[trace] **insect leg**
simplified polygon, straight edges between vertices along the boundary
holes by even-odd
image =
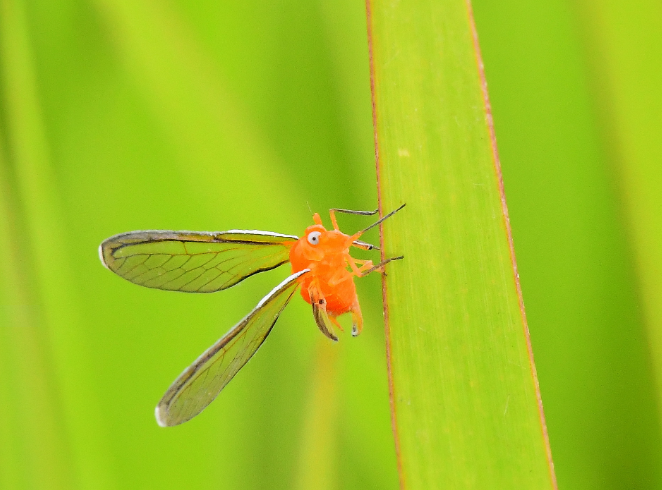
[[[358,336],[361,332],[363,328],[363,319],[361,309],[357,298],[352,306],[351,310],[352,320],[352,336]]]
[[[363,276],[361,269],[362,268],[369,264],[368,268],[372,267],[372,261],[368,260],[355,259],[351,255],[347,254],[346,256],[346,260],[352,271],[356,276],[361,277]],[[361,267],[357,266],[357,262],[362,264]]]
[[[330,316],[329,315],[329,319],[340,331],[344,331],[343,327],[341,325],[338,321],[336,317]]]
[[[356,259],[348,255],[347,257],[347,261],[354,274],[358,277],[362,277],[368,274],[380,266],[374,266],[372,260],[368,260]],[[390,260],[395,260],[394,258]],[[389,261],[383,262],[385,263]]]
[[[402,204],[402,205],[393,211],[392,211],[378,220],[374,223],[366,228],[356,233],[352,236],[352,240],[357,240],[362,234],[383,222],[385,220],[393,215],[405,207],[406,204]]]
[[[378,213],[378,210],[370,211],[351,210],[339,208],[333,208],[329,211],[332,212],[337,212],[341,213],[359,215],[363,215],[367,216],[374,215]]]
[[[335,216],[335,210],[333,209],[332,208],[329,212],[330,217],[334,230],[339,231],[339,227],[337,223],[337,220]]]
[[[351,243],[351,245],[357,248],[359,248],[363,250],[380,250],[380,248],[376,246],[369,243],[358,240],[356,240]]]
[[[378,210],[370,211],[358,211],[339,208],[333,208],[329,210],[330,217],[335,230],[339,230],[335,216],[335,212],[358,215],[370,216],[378,213]]]
[[[404,256],[397,256],[399,257],[394,257],[387,259],[371,268],[364,271],[362,273],[363,276],[367,275],[370,273],[375,271],[384,272],[384,265],[385,265],[390,262],[396,260],[400,260],[404,258]]]

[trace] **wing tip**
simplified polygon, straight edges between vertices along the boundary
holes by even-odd
[[[164,415],[165,415],[164,410],[162,410],[162,408],[161,404],[160,404],[155,407],[155,416],[157,424],[161,427],[168,427],[169,425],[165,419]]]
[[[98,250],[99,258],[103,266],[109,270],[110,270],[109,266],[106,261],[104,255],[104,246],[106,242],[106,240],[99,245]]]

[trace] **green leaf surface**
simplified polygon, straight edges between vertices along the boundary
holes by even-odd
[[[470,8],[465,1],[420,2],[369,2],[369,11],[378,174],[382,211],[387,211],[406,201],[407,209],[386,224],[383,240],[386,256],[403,254],[406,261],[390,266],[385,291],[394,426],[403,489],[459,488],[555,488],[555,481],[515,266],[509,227],[486,92]]]

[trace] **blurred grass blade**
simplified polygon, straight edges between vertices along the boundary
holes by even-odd
[[[59,393],[67,416],[63,423],[70,438],[77,481],[85,488],[107,488],[109,476],[103,438],[100,434],[99,410],[94,405],[93,384],[82,336],[74,285],[66,260],[71,257],[67,252],[59,205],[37,95],[36,78],[31,55],[25,7],[20,0],[1,0],[0,5],[0,55],[7,126],[7,154],[11,156],[10,165],[14,170],[16,181],[16,202],[21,204],[21,213],[26,232],[26,254],[30,255],[35,272],[35,289],[39,298],[34,302],[40,306],[46,328],[44,332],[53,350],[48,355],[45,351],[21,354],[41,357],[34,362],[48,364],[45,360],[52,356],[54,368],[52,390]],[[51,435],[44,433],[37,439],[49,440]],[[37,447],[31,450],[39,451],[43,441],[36,440]],[[31,343],[17,343],[26,347]],[[52,408],[42,405],[41,410]],[[33,382],[43,383],[44,379]],[[64,473],[69,470],[59,469]]]
[[[556,471],[559,487],[589,490],[608,488],[662,488],[662,457],[657,407],[646,336],[633,273],[633,255],[626,245],[625,229],[613,183],[610,140],[600,138],[595,96],[586,59],[596,60],[596,48],[586,50],[584,30],[597,19],[591,14],[578,23],[580,12],[563,0],[540,2],[477,0],[473,3],[495,120],[520,274]]]
[[[280,163],[274,150],[232,91],[226,85],[213,60],[171,2],[144,2],[96,0],[96,5],[114,34],[115,48],[121,61],[164,128],[179,155],[183,176],[198,194],[214,196],[214,201],[203,203],[212,207],[222,207],[225,219],[239,219],[241,212],[235,203],[257,202],[265,195],[284,200],[297,194],[296,186],[288,174],[280,171]],[[191,170],[193,164],[205,167],[205,174],[201,175]],[[241,186],[230,186],[221,184],[231,179],[245,183]],[[273,211],[278,212],[283,206],[278,206]]]
[[[338,396],[337,391],[338,373],[337,364],[338,350],[337,345],[324,337],[318,339],[317,353],[305,410],[305,414],[300,442],[300,451],[296,479],[296,489],[305,490],[309,489],[328,490],[339,488],[338,483],[337,457],[338,451],[336,438],[338,429]]]
[[[0,140],[0,391],[10,398],[0,404],[0,488],[41,488],[64,489],[72,488],[70,455],[64,432],[59,425],[61,421],[49,358],[44,330],[39,325],[29,286],[29,261],[20,253],[22,240],[19,221],[16,216],[12,190],[9,181],[3,145]]]
[[[658,407],[662,407],[662,317],[662,142],[662,130],[662,70],[659,63],[662,58],[662,4],[654,0],[641,0],[625,3],[614,1],[583,0],[584,25],[588,28],[595,83],[599,96],[598,105],[603,114],[605,140],[617,173],[634,256],[643,308],[643,318],[648,332],[656,378]]]
[[[390,265],[385,298],[394,425],[402,489],[556,488],[556,484],[516,271],[481,62],[469,4],[460,0],[426,1],[404,2],[368,2],[378,176],[383,213],[406,201],[408,207],[384,226],[385,256],[405,254],[405,261]]]

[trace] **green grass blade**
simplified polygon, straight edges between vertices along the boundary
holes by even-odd
[[[64,489],[71,488],[73,483],[69,468],[71,467],[70,453],[62,426],[61,414],[57,394],[53,388],[54,379],[47,352],[47,336],[39,324],[35,303],[30,290],[30,270],[29,263],[21,246],[23,242],[19,217],[17,215],[13,190],[10,185],[3,145],[0,138],[0,392],[5,393],[12,403],[0,403],[0,488],[41,488]]]
[[[591,16],[580,24],[578,9],[569,9],[567,1],[525,2],[518,0],[474,0],[473,4],[493,110],[524,297],[559,487],[586,490],[632,488],[662,488],[660,433],[648,352],[632,269],[632,254],[628,251],[608,158],[614,150],[602,148],[599,127],[586,59],[594,59],[596,49],[587,50],[578,26],[587,27]]]
[[[202,47],[194,32],[170,3],[95,0],[95,4],[114,34],[115,48],[122,63],[168,135],[182,165],[181,172],[187,183],[203,195],[211,195],[216,198],[203,204],[217,207],[219,201],[227,217],[235,211],[237,202],[258,203],[260,194],[282,199],[297,195],[297,189],[287,173],[280,171],[279,161],[276,153],[259,127],[249,116],[249,111],[239,103],[237,97],[226,85],[214,62]],[[190,162],[207,166],[204,178],[192,171]],[[253,199],[247,198],[247,189],[262,189]],[[228,185],[229,181],[242,183],[242,185]]]
[[[338,350],[334,344],[325,338],[319,338],[314,368],[311,373],[311,386],[309,390],[305,411],[305,418],[302,427],[296,477],[296,490],[303,490],[311,489],[328,490],[339,488],[337,467],[338,463],[337,433],[339,417],[338,410],[338,373],[337,364]]]
[[[662,5],[654,0],[643,0],[625,4],[614,1],[602,2],[591,0],[581,2],[588,32],[590,52],[599,62],[593,63],[595,85],[598,90],[598,106],[604,116],[605,140],[617,174],[638,278],[643,318],[647,328],[657,386],[658,408],[662,406],[662,292],[662,168],[660,163],[662,155],[662,96],[659,89],[662,82],[660,62],[662,55]]]
[[[410,3],[368,3],[372,61],[378,171],[382,211],[387,211],[406,201],[409,206],[384,227],[385,256],[405,254],[405,262],[391,265],[385,288],[393,413],[402,487],[409,489],[456,488],[552,488],[556,485],[512,251],[509,228],[481,66],[470,9],[465,1],[421,1]]]
[[[0,3],[0,67],[3,77],[4,101],[6,112],[8,166],[12,167],[15,175],[16,197],[26,234],[23,253],[28,257],[35,274],[33,289],[35,296],[33,307],[43,323],[42,338],[51,352],[35,348],[36,340],[14,339],[15,344],[27,350],[29,345],[34,349],[29,355],[35,359],[36,364],[43,363],[42,374],[52,357],[53,381],[48,389],[58,393],[64,416],[57,430],[65,431],[75,463],[73,468],[56,468],[57,461],[49,471],[59,473],[56,484],[64,485],[68,471],[83,487],[109,488],[109,473],[99,407],[95,406],[94,383],[90,376],[88,352],[80,329],[81,325],[67,249],[62,223],[59,196],[56,190],[38,96],[37,83],[24,2],[17,0],[7,0]],[[37,452],[45,447],[37,437],[30,450]],[[47,444],[52,451],[58,449],[56,441]],[[67,455],[53,454],[48,457],[58,459]],[[40,407],[45,411],[53,407]],[[44,433],[41,437],[51,439]],[[48,413],[47,418],[56,416]]]

